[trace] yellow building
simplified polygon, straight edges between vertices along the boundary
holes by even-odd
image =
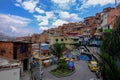
[[[74,43],[74,39],[69,37],[59,36],[51,36],[49,37],[50,43],[50,45],[52,45],[56,43],[60,43],[65,44],[67,48],[70,48]]]

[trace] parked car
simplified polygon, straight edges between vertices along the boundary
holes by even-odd
[[[88,63],[88,67],[89,67],[91,71],[99,71],[100,67],[99,65],[98,67],[98,63],[95,61],[89,61]]]

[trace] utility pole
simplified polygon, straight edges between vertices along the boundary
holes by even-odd
[[[115,0],[115,17],[117,17],[117,0]]]
[[[42,64],[42,58],[41,51],[42,53],[41,48],[41,42],[39,45],[40,52],[39,50],[40,63],[40,80],[42,80],[42,70],[41,72]]]

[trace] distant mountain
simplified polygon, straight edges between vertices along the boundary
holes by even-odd
[[[1,33],[0,34],[0,41],[8,41],[15,40],[15,37],[11,37],[6,35],[7,34]]]

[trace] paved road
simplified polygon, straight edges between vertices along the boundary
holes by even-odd
[[[89,80],[91,78],[95,78],[96,77],[95,73],[91,72],[88,67],[87,64],[87,62],[85,61],[75,61],[75,65],[76,71],[73,75],[65,77],[59,78],[56,77],[49,73],[49,71],[57,67],[56,66],[56,65],[51,66],[43,69],[44,73],[43,79],[41,80]],[[21,79],[22,80],[30,80],[29,73],[29,71],[24,78],[23,76]]]

